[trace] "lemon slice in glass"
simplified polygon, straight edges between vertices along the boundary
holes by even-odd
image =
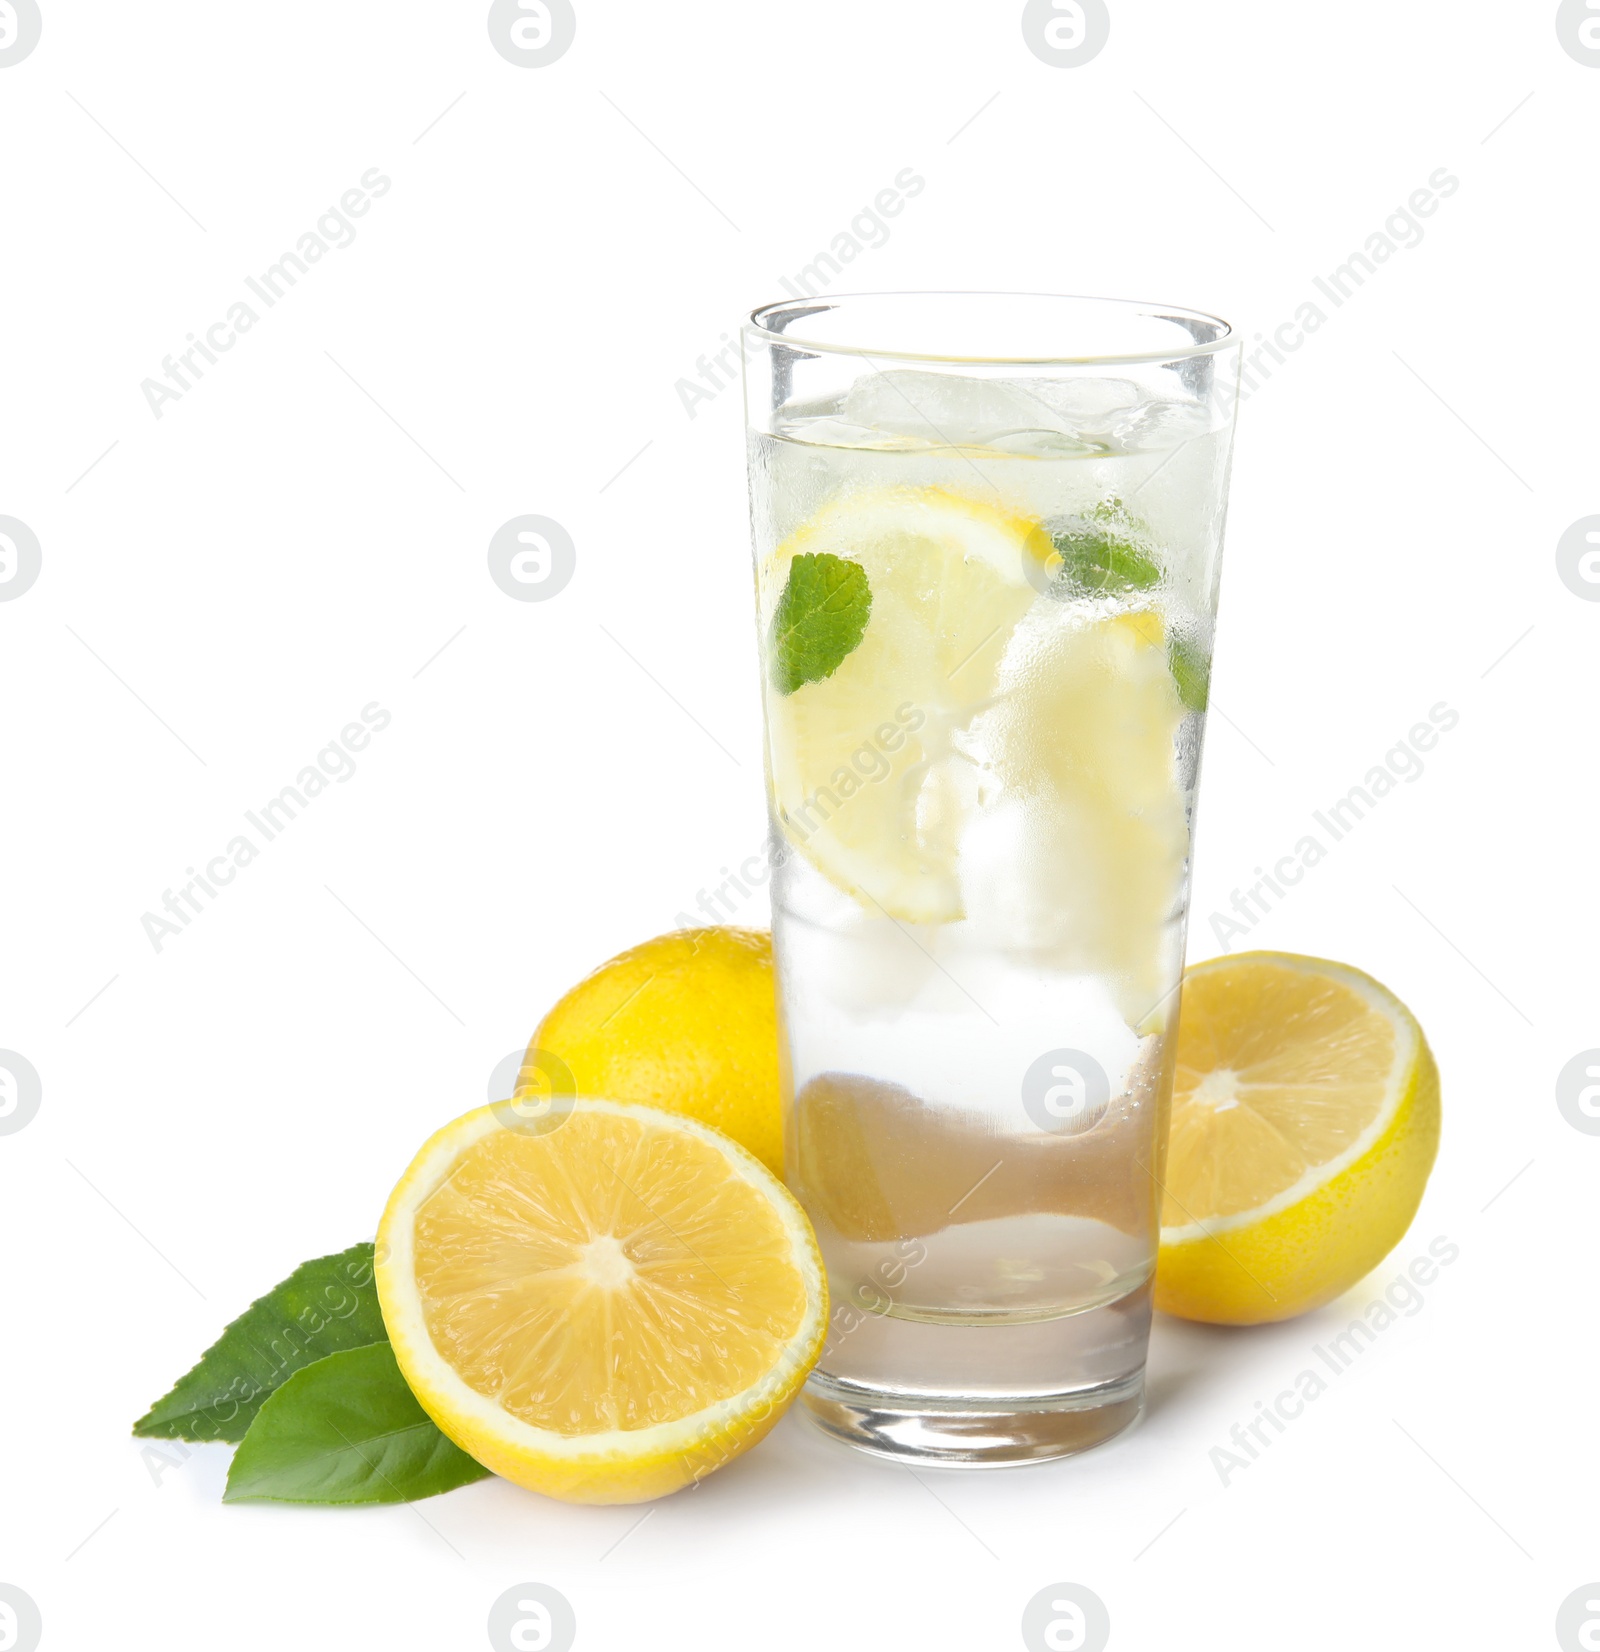
[[[785,835],[834,885],[873,909],[905,922],[946,923],[964,916],[955,868],[960,828],[971,808],[976,779],[960,738],[993,696],[1005,647],[1059,558],[1038,522],[942,488],[895,488],[853,494],[825,508],[781,544],[761,572],[762,629],[767,636],[797,556],[834,556],[865,571],[871,607],[860,641],[829,674],[784,694],[768,671],[768,754],[775,813]]]

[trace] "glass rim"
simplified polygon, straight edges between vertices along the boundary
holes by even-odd
[[[766,304],[751,311],[742,329],[745,337],[819,354],[953,365],[1104,366],[1175,362],[1213,355],[1242,343],[1231,324],[1219,316],[1187,306],[1092,295],[1038,292],[1005,292],[974,289],[948,289],[840,293],[788,298]],[[1192,321],[1219,329],[1213,338],[1152,349],[1103,350],[1075,353],[1058,351],[993,354],[888,348],[816,338],[769,324],[787,312],[795,320],[863,301],[909,300],[1039,300],[1082,306],[1152,321],[1169,321],[1179,330]]]

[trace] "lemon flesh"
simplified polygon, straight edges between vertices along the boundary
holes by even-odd
[[[871,592],[870,618],[861,641],[832,674],[784,695],[768,683],[768,757],[776,817],[787,838],[839,889],[903,922],[951,922],[964,916],[956,869],[959,834],[978,780],[961,738],[995,693],[1003,654],[1055,552],[1038,522],[944,490],[900,488],[855,494],[821,511],[779,546],[761,573],[763,631],[767,630],[795,557],[824,553],[863,567]]]
[[[1436,1152],[1440,1121],[1439,1073],[1420,1027],[1402,1003],[1376,981],[1349,966],[1288,954],[1248,953],[1198,964],[1184,974],[1156,1291],[1157,1306],[1180,1316],[1226,1324],[1285,1319],[1333,1299],[1372,1269],[1403,1236],[1419,1204]]]
[[[687,1485],[746,1450],[771,1428],[817,1359],[826,1322],[826,1288],[814,1238],[798,1205],[776,1179],[739,1146],[696,1122],[612,1101],[554,1102],[526,1126],[504,1105],[469,1113],[430,1140],[398,1185],[379,1228],[378,1288],[396,1357],[417,1398],[444,1433],[491,1470],[524,1486],[570,1501],[609,1503],[651,1499]]]

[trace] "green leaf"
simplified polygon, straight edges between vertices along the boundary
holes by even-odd
[[[1210,660],[1196,643],[1178,634],[1173,634],[1169,640],[1169,665],[1182,703],[1191,711],[1204,712],[1208,702]]]
[[[782,694],[792,694],[804,684],[830,677],[861,641],[871,612],[872,596],[864,569],[857,563],[826,553],[796,555],[773,619],[768,654],[774,683]]]
[[[1119,595],[1149,589],[1159,582],[1162,571],[1143,538],[1143,530],[1118,498],[1100,502],[1086,516],[1077,518],[1052,532],[1052,542],[1063,563],[1059,574],[1073,587],[1102,594]]]
[[[338,1351],[387,1340],[373,1277],[373,1245],[369,1242],[306,1263],[235,1319],[188,1373],[133,1426],[135,1436],[203,1441],[241,1441],[266,1398],[297,1370]]]
[[[223,1501],[266,1500],[326,1504],[394,1503],[434,1495],[485,1477],[489,1472],[447,1438],[420,1407],[400,1371],[389,1342],[337,1352],[295,1373],[265,1401],[234,1457]]]

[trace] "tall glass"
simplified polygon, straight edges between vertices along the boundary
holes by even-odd
[[[899,1459],[981,1464],[1061,1456],[1101,1443],[1140,1415],[1184,944],[1189,848],[1209,675],[1240,349],[1224,321],[1177,308],[1055,296],[950,293],[822,297],[759,309],[745,328],[752,507],[774,865],[772,888],[784,1076],[787,1178],[817,1227],[834,1298],[831,1335],[804,1402],[830,1434]]]

